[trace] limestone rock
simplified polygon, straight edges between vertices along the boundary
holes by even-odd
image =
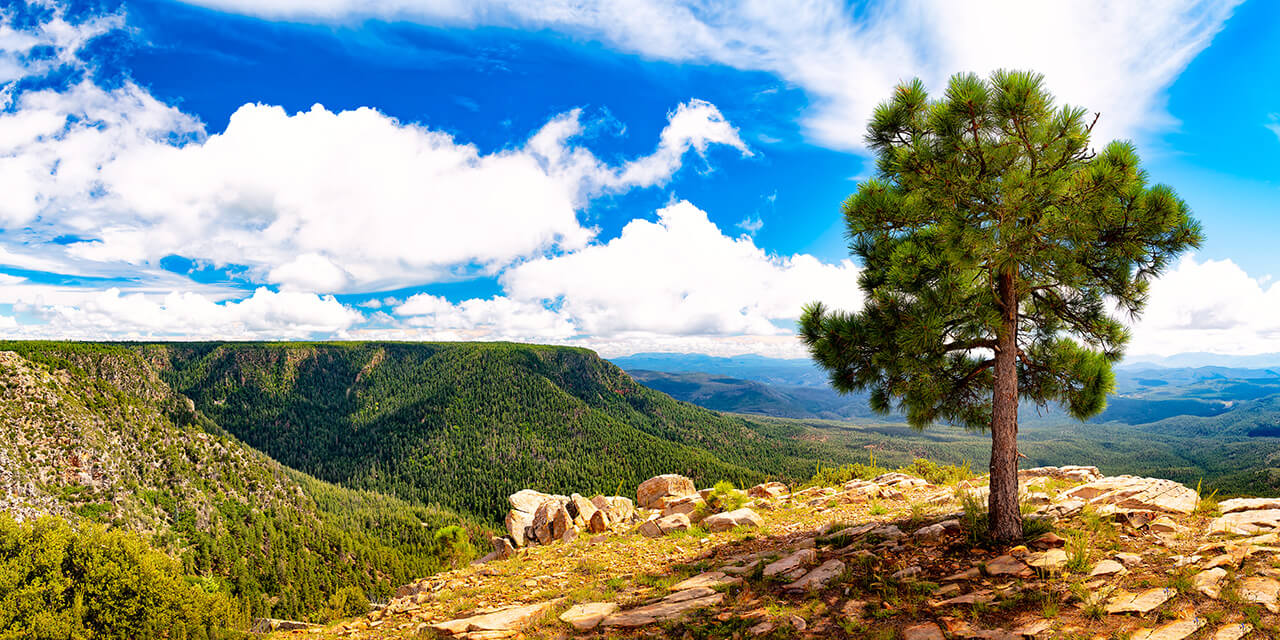
[[[516,547],[522,547],[526,545],[525,534],[526,530],[532,525],[532,514],[514,509],[507,514],[505,521],[505,525],[509,535]]]
[[[1091,569],[1090,576],[1100,576],[1113,575],[1127,573],[1127,570],[1123,564],[1114,560],[1107,559],[1099,562]]]
[[[903,640],[945,640],[940,627],[935,623],[926,623],[909,626],[903,629]]]
[[[697,491],[691,479],[677,474],[665,474],[651,478],[640,485],[637,490],[637,505],[646,508],[662,508],[662,498],[681,497],[689,495],[696,495]]]
[[[789,492],[788,486],[780,482],[767,482],[755,486],[748,490],[747,495],[751,498],[778,498],[787,495]]]
[[[741,582],[741,578],[730,577],[725,573],[721,571],[710,571],[689,578],[675,584],[670,587],[671,591],[679,591],[700,588],[709,588],[713,589],[724,586]]]
[[[1277,598],[1280,593],[1280,582],[1272,578],[1257,576],[1250,576],[1241,581],[1238,588],[1239,595],[1243,600],[1264,605],[1271,613],[1280,613],[1280,606],[1277,602]]]
[[[769,564],[763,570],[763,577],[798,575],[806,565],[812,564],[817,558],[817,552],[813,549],[800,549],[785,557]]]
[[[1179,514],[1191,514],[1198,504],[1199,498],[1195,491],[1179,483],[1170,480],[1122,475],[1103,478],[1080,486],[1063,493],[1064,497],[1081,499],[1092,505],[1111,505],[1118,509],[1148,510]]]
[[[702,519],[695,514],[699,513],[700,508],[705,506],[705,502],[698,494],[682,497],[672,501],[668,502],[662,512],[662,516],[666,516],[678,513],[684,514],[689,517],[692,522],[696,522]],[[705,508],[701,511],[705,512]]]
[[[1150,531],[1157,533],[1163,533],[1172,534],[1180,532],[1186,529],[1167,516],[1161,516],[1150,522],[1147,526]]]
[[[553,496],[530,489],[524,489],[509,496],[508,500],[514,510],[532,515],[543,502],[553,498]]]
[[[702,521],[702,525],[710,532],[715,533],[729,530],[741,526],[758,527],[763,524],[763,519],[751,509],[745,507],[733,511],[709,516]]]
[[[1251,535],[1271,531],[1280,530],[1280,509],[1267,509],[1263,510],[1250,510],[1227,513],[1211,521],[1209,528],[1209,533],[1224,533],[1242,535]]]
[[[844,572],[845,564],[836,558],[825,562],[783,588],[787,590],[799,590],[822,589],[833,579],[839,576]]]
[[[1056,573],[1061,571],[1068,561],[1068,554],[1062,549],[1058,548],[1054,548],[1039,554],[1033,554],[1028,560],[1028,564],[1033,567],[1049,573]]]
[[[1009,555],[1002,555],[992,560],[985,565],[985,570],[987,574],[994,577],[1003,576],[1020,576],[1029,575],[1029,569],[1024,563]]]
[[[1265,510],[1275,510],[1280,509],[1280,498],[1235,498],[1220,502],[1218,506],[1221,513],[1225,514],[1242,511]]]
[[[515,631],[527,625],[533,620],[542,615],[551,607],[551,603],[545,602],[531,605],[512,607],[490,613],[428,625],[433,629],[448,634],[457,635],[470,632],[499,631]]]
[[[1133,633],[1129,640],[1182,640],[1194,633],[1205,625],[1205,620],[1199,616],[1193,616],[1173,621],[1152,629],[1141,629]]]
[[[1219,599],[1221,592],[1220,582],[1227,575],[1227,571],[1221,568],[1213,568],[1197,573],[1193,578],[1193,582],[1195,589],[1199,592],[1212,599]]]
[[[572,516],[574,524],[581,528],[587,528],[592,517],[598,509],[591,501],[578,494],[575,493],[570,496],[570,499],[566,506],[570,516]]]
[[[1138,593],[1133,593],[1125,591],[1118,591],[1106,605],[1105,610],[1108,614],[1127,613],[1147,614],[1178,594],[1175,590],[1164,588],[1152,588]]]
[[[673,532],[687,530],[691,525],[689,518],[683,514],[674,514],[672,515],[650,520],[642,524],[638,531],[644,536],[654,538],[669,534]]]
[[[593,533],[602,533],[608,530],[610,523],[606,510],[598,509],[591,515],[586,528]]]
[[[1211,640],[1239,640],[1252,632],[1254,628],[1252,624],[1246,623],[1235,623],[1220,626],[1211,638]]]
[[[596,627],[608,616],[619,610],[619,604],[611,602],[594,602],[574,605],[558,617],[560,620],[571,625],[578,631],[587,631]]]
[[[677,601],[666,600],[653,604],[612,614],[604,619],[601,624],[605,627],[632,628],[643,626],[657,622],[661,622],[676,619],[692,611],[720,604],[724,596],[718,592],[703,597]]]

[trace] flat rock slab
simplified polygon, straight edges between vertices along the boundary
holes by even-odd
[[[513,631],[528,625],[531,621],[544,614],[551,606],[550,601],[536,604],[503,609],[495,612],[430,625],[432,629],[455,635],[469,632],[484,631]]]
[[[571,625],[578,631],[586,631],[597,627],[605,618],[619,610],[619,604],[611,602],[594,602],[574,605],[558,617],[560,620]]]
[[[1277,602],[1277,598],[1280,593],[1280,582],[1271,578],[1255,576],[1246,578],[1240,582],[1238,593],[1243,600],[1264,605],[1271,613],[1280,613],[1280,606]]]
[[[604,619],[601,624],[604,627],[633,628],[676,619],[692,611],[717,605],[723,601],[723,594],[714,593],[708,596],[675,602],[665,601],[612,614]]]
[[[1225,514],[1211,521],[1209,527],[1209,533],[1221,533],[1241,535],[1252,535],[1276,530],[1280,530],[1280,509],[1259,510],[1239,511]]]
[[[741,578],[731,577],[721,571],[712,571],[703,573],[692,577],[677,583],[669,588],[673,591],[678,591],[697,588],[715,588],[741,582]]]
[[[1002,555],[992,560],[985,565],[985,570],[987,574],[991,576],[1022,575],[1029,575],[1030,571],[1025,563],[1008,555]]]
[[[1048,619],[1040,619],[1025,624],[1015,629],[1013,633],[1023,637],[1034,637],[1051,629],[1053,625],[1053,621]]]
[[[1140,629],[1133,633],[1129,640],[1182,640],[1197,631],[1205,625],[1205,620],[1197,615],[1192,617],[1180,619],[1151,629]]]
[[[1147,614],[1178,594],[1176,590],[1165,588],[1153,588],[1137,593],[1122,591],[1118,592],[1105,607],[1105,611],[1110,614],[1125,613],[1132,613]]]
[[[795,581],[785,586],[785,590],[799,590],[820,589],[833,579],[841,575],[845,569],[845,564],[836,558],[825,562]]]
[[[1227,575],[1227,571],[1221,568],[1211,568],[1196,574],[1193,578],[1193,583],[1196,590],[1202,594],[1212,599],[1219,599],[1221,592],[1220,582]]]
[[[1123,564],[1114,560],[1107,559],[1101,561],[1094,566],[1090,572],[1090,576],[1101,576],[1127,573],[1127,570]]]
[[[972,605],[978,603],[988,603],[994,600],[994,596],[992,592],[987,590],[973,592],[934,603],[934,606],[939,607],[965,605]]]
[[[903,640],[945,640],[941,629],[936,623],[926,623],[909,626],[903,629]]]
[[[1057,573],[1064,567],[1068,560],[1068,554],[1062,549],[1058,548],[1054,548],[1038,554],[1034,554],[1028,558],[1028,565],[1049,573]]]
[[[1211,640],[1239,640],[1243,638],[1253,631],[1254,627],[1248,623],[1234,623],[1219,627],[1211,637]]]
[[[1195,491],[1179,483],[1170,480],[1123,475],[1103,478],[1080,486],[1063,493],[1063,497],[1081,499],[1092,505],[1112,505],[1118,509],[1135,509],[1159,511],[1178,514],[1191,514],[1199,503],[1199,498]]]
[[[771,563],[764,568],[763,573],[763,577],[782,576],[788,575],[802,569],[805,565],[812,564],[817,558],[817,552],[813,549],[801,549],[783,558]]]
[[[1280,509],[1280,498],[1235,498],[1220,502],[1218,506],[1221,513],[1225,514],[1242,511],[1261,510],[1273,510]]]

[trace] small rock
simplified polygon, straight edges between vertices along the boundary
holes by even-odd
[[[800,571],[803,567],[816,561],[818,555],[814,549],[801,549],[781,559],[771,563],[764,568],[763,577],[782,576],[787,576]]]
[[[1038,537],[1032,544],[1037,547],[1042,549],[1055,548],[1059,548],[1065,546],[1065,539],[1053,532],[1048,532]]]
[[[747,495],[752,498],[777,498],[788,494],[789,490],[786,484],[779,482],[767,482],[755,486],[748,490]]]
[[[763,519],[751,509],[745,507],[733,511],[709,516],[702,521],[702,525],[710,532],[715,533],[730,530],[740,526],[759,527],[763,525]]]
[[[714,593],[704,597],[678,601],[665,600],[654,604],[612,614],[604,619],[601,624],[606,627],[634,628],[654,623],[676,619],[691,611],[720,604],[723,600],[723,594]],[[680,593],[689,593],[697,590],[688,590]]]
[[[898,571],[890,575],[890,577],[895,580],[906,580],[922,574],[924,570],[919,566],[911,566]]]
[[[776,623],[769,621],[764,621],[749,628],[747,632],[753,636],[759,636],[767,634],[771,632],[776,628]]]
[[[1123,552],[1115,554],[1115,559],[1123,564],[1127,567],[1132,567],[1140,565],[1143,563],[1142,557],[1138,554]]]
[[[925,623],[909,626],[903,629],[903,640],[945,640],[940,627],[935,623]]]
[[[1221,591],[1220,582],[1227,575],[1227,571],[1221,568],[1211,568],[1196,574],[1193,578],[1193,584],[1197,591],[1212,599],[1219,599]]]
[[[1028,564],[1033,567],[1052,574],[1060,572],[1068,560],[1068,554],[1062,549],[1058,548],[1054,548],[1039,554],[1029,557]]]
[[[802,617],[795,615],[790,615],[789,621],[792,627],[797,631],[802,632],[807,628],[807,623]]]
[[[1127,573],[1127,570],[1123,564],[1114,560],[1107,559],[1099,562],[1094,566],[1090,572],[1090,576],[1099,576],[1120,574]]]
[[[992,560],[986,564],[985,569],[987,574],[994,577],[1012,575],[1012,576],[1029,575],[1030,571],[1024,563],[1009,555],[1002,555]]]
[[[787,590],[798,590],[821,589],[829,582],[843,573],[846,564],[836,558],[825,562],[807,573],[802,577],[783,588]]]
[[[1160,516],[1148,524],[1147,526],[1150,531],[1158,533],[1174,534],[1184,530],[1184,528],[1171,518],[1167,516]]]
[[[671,591],[678,591],[697,588],[709,588],[713,589],[724,586],[741,582],[740,578],[729,577],[723,571],[712,571],[703,573],[689,578],[677,583],[670,587]]]

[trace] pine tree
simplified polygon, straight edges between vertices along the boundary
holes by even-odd
[[[1000,70],[984,80],[973,74],[953,75],[943,98],[931,100],[919,79],[899,85],[892,98],[875,109],[866,139],[877,160],[877,172],[842,205],[852,252],[864,264],[859,283],[866,301],[861,312],[834,311],[817,302],[806,306],[800,325],[801,336],[838,391],[869,390],[871,407],[878,412],[901,411],[917,429],[940,421],[991,431],[989,533],[998,541],[1022,537],[1017,495],[1017,419],[1019,399],[1042,405],[1059,402],[1080,420],[1101,412],[1114,382],[1112,369],[1130,335],[1118,316],[1138,317],[1146,303],[1149,283],[1182,251],[1201,244],[1201,231],[1186,205],[1168,185],[1150,185],[1132,143],[1115,141],[1097,153],[1088,144],[1099,115],[1088,118],[1086,109],[1056,105],[1038,73]]]

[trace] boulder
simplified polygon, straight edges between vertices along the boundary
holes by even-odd
[[[692,495],[679,498],[669,501],[662,511],[662,515],[666,516],[679,513],[689,516],[692,522],[697,522],[701,520],[701,515],[694,515],[700,513],[705,514],[705,501],[697,494]]]
[[[1221,513],[1226,514],[1241,511],[1269,510],[1280,509],[1280,498],[1235,498],[1220,502],[1218,506]]]
[[[587,524],[587,529],[593,533],[602,533],[608,530],[610,523],[607,515],[604,510],[597,509],[591,516]]]
[[[747,495],[752,498],[778,498],[788,494],[789,490],[786,484],[779,482],[767,482],[755,486],[748,490]]]
[[[574,605],[559,616],[560,620],[571,625],[579,632],[588,631],[595,628],[608,616],[619,610],[619,604],[611,602],[594,602]]]
[[[543,502],[534,513],[532,524],[527,530],[526,543],[534,542],[545,545],[550,544],[563,538],[572,522],[563,503],[553,498]]]
[[[526,530],[532,525],[532,514],[513,509],[508,514],[505,520],[506,529],[513,543],[517,547],[522,547],[526,545],[525,534]]]
[[[665,474],[648,479],[638,487],[636,504],[645,508],[663,508],[663,498],[680,497],[691,495],[696,495],[697,491],[691,479],[677,474]]]
[[[628,498],[617,496],[606,497],[598,494],[591,499],[592,504],[599,510],[605,512],[611,525],[631,521],[635,514],[633,502]]]
[[[713,533],[730,530],[740,526],[759,527],[763,524],[763,519],[751,509],[745,507],[734,511],[711,515],[702,520],[702,524],[709,531]]]
[[[1093,506],[1111,505],[1118,510],[1147,510],[1178,514],[1191,514],[1198,504],[1199,498],[1195,491],[1179,483],[1170,480],[1123,475],[1103,478],[1080,486],[1063,493],[1064,497],[1081,499]]]
[[[571,495],[566,507],[575,524],[581,528],[587,528],[589,522],[592,516],[598,510],[593,503],[582,496],[575,493]]]
[[[530,489],[524,489],[514,494],[510,495],[508,499],[513,509],[527,514],[532,515],[543,502],[555,498],[553,496]]]
[[[1123,564],[1115,560],[1106,559],[1097,563],[1091,570],[1089,575],[1094,577],[1099,576],[1115,575],[1127,573],[1127,570]]]

